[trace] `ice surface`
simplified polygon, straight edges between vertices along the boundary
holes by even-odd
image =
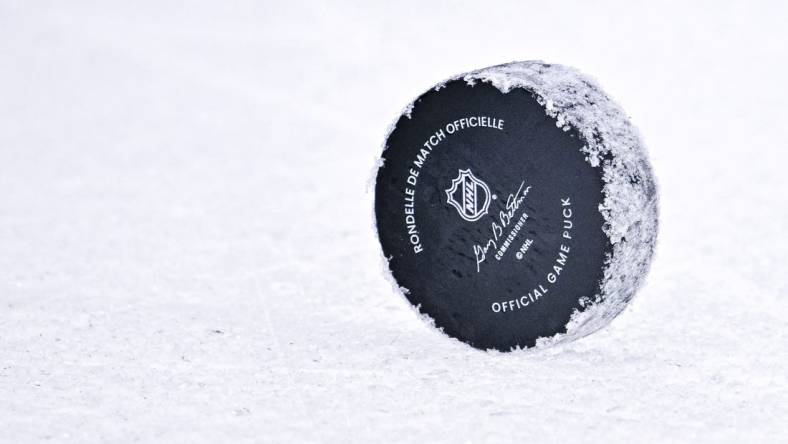
[[[376,442],[380,441],[447,442],[784,442],[788,410],[786,288],[788,181],[784,172],[788,127],[780,120],[788,103],[784,4],[731,3],[638,5],[634,3],[429,4],[398,2],[379,6],[306,4],[133,2],[129,4],[6,2],[0,2],[0,442]],[[537,58],[573,66],[594,75],[608,94],[624,105],[648,144],[660,187],[660,241],[649,277],[633,303],[605,329],[578,341],[529,354],[480,353],[422,323],[381,274],[365,183],[389,121],[405,102],[441,76],[512,60]]]

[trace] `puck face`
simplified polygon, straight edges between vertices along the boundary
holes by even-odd
[[[612,247],[603,231],[601,168],[594,168],[584,159],[582,139],[572,130],[561,129],[529,91],[517,87],[505,94],[487,82],[472,85],[457,79],[426,93],[414,102],[409,116],[401,116],[387,140],[383,165],[378,169],[375,190],[375,215],[381,244],[393,277],[411,303],[430,316],[445,333],[477,348],[505,350],[536,345],[536,339],[566,332],[566,326],[575,311],[581,310],[599,294],[605,261]]]

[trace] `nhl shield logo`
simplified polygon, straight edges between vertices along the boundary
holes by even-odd
[[[471,222],[478,220],[488,212],[491,196],[488,186],[482,181],[473,175],[470,169],[460,170],[458,177],[452,180],[451,188],[445,190],[447,197],[447,203],[453,206],[464,220]]]

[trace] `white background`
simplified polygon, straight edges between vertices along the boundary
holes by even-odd
[[[785,161],[788,58],[785,2],[529,2],[297,4],[258,2],[216,2],[211,6],[187,2],[41,2],[0,0],[0,442],[111,442],[140,441],[236,442],[515,441],[522,442],[776,442],[787,439],[788,401],[786,303],[788,184]],[[422,322],[382,275],[366,186],[386,129],[408,102],[440,79],[475,68],[526,58],[576,66],[596,79],[630,114],[648,144],[661,190],[661,240],[648,282],[630,307],[609,327],[576,343],[540,352],[505,354],[479,352],[447,337]]]

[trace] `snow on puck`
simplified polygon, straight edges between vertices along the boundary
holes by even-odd
[[[655,245],[657,229],[657,192],[643,143],[621,109],[594,82],[571,68],[537,62],[516,62],[462,74],[437,85],[416,99],[396,122],[388,135],[375,183],[375,216],[378,234],[391,276],[410,302],[449,335],[480,349],[508,350],[548,345],[584,336],[605,325],[626,307],[646,274]]]

